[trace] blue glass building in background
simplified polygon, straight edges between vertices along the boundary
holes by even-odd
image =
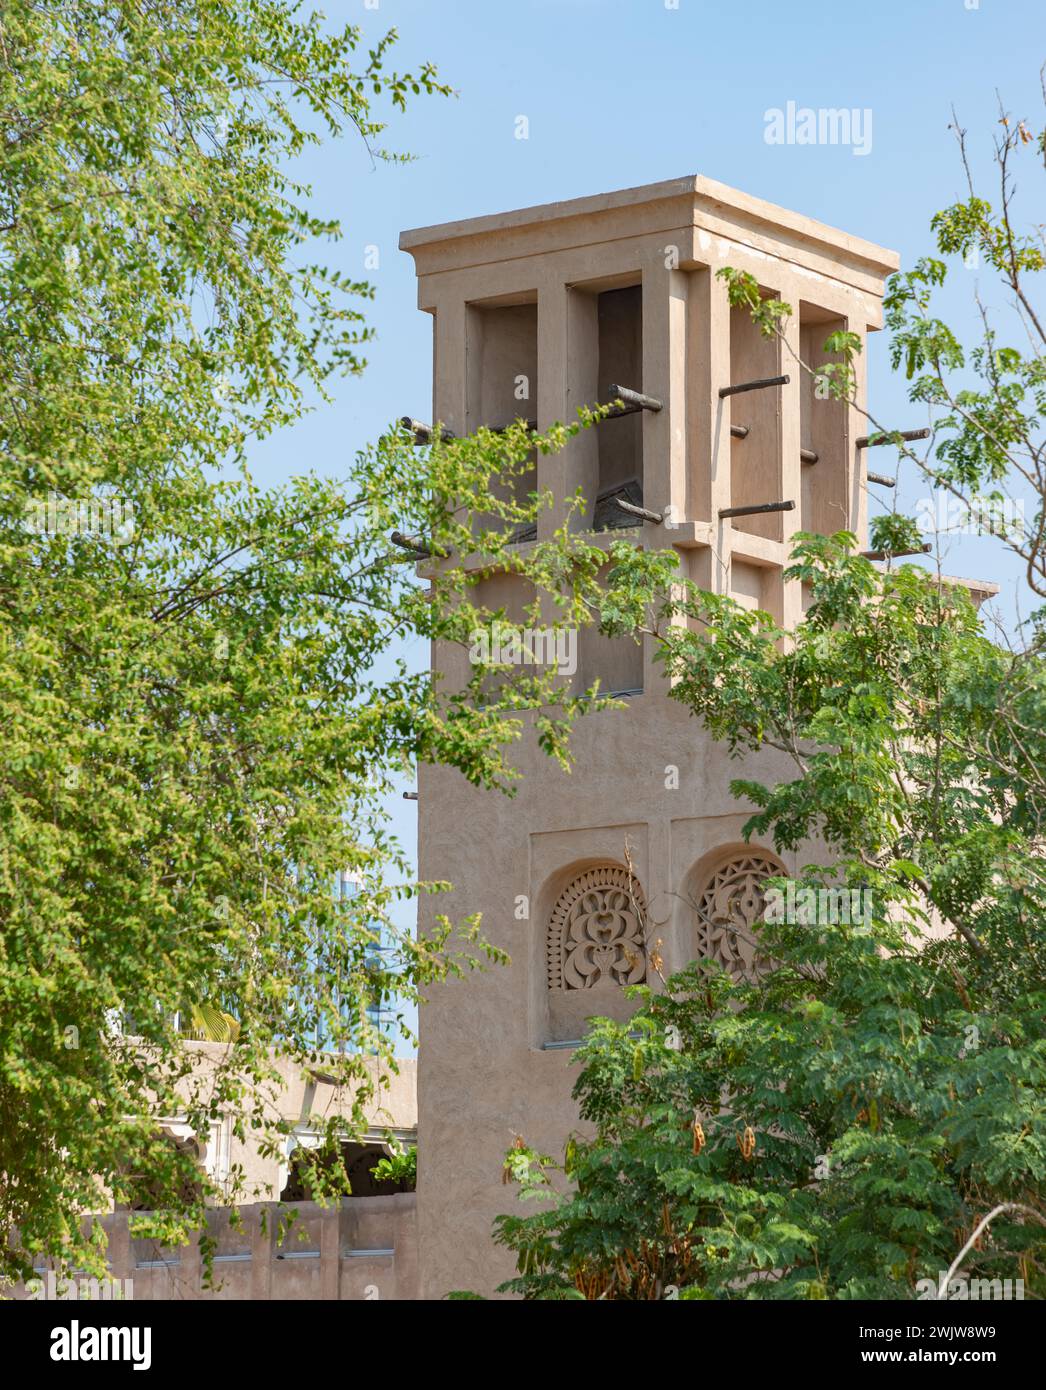
[[[375,1032],[389,1038],[393,1038],[399,1011],[395,997],[387,997],[377,1001],[366,1010],[368,1020]],[[385,972],[389,970],[394,948],[385,925],[381,924],[377,934],[378,939],[367,948],[366,957],[367,964]],[[340,902],[349,901],[359,893],[362,882],[361,876],[348,869],[339,874],[335,889],[336,900]]]

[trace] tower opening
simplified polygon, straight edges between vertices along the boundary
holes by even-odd
[[[643,502],[643,414],[638,412],[603,422],[598,427],[598,487],[593,510],[593,530],[603,530],[634,526],[635,520],[615,505],[613,499],[618,495],[638,506]],[[636,285],[599,292],[597,299],[597,400],[603,403],[613,398],[612,386],[621,385],[642,391],[642,285]]]

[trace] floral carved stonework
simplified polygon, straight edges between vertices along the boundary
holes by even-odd
[[[765,911],[764,885],[767,879],[781,876],[784,871],[776,861],[758,853],[741,853],[723,862],[707,880],[697,896],[697,953],[699,958],[712,960],[722,965],[736,979],[756,979],[770,964],[758,949],[758,925]]]
[[[639,882],[626,870],[612,865],[590,869],[574,879],[559,897],[550,918],[547,940],[548,988],[555,990],[586,989],[603,982],[625,985],[642,982],[646,976],[646,953],[644,937],[645,902]]]

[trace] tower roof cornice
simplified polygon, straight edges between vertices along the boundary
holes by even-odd
[[[657,233],[693,229],[692,244],[681,249],[682,262],[720,260],[719,241],[745,244],[754,251],[823,272],[829,262],[834,276],[867,292],[900,267],[898,253],[698,174],[651,184],[407,230],[401,234],[399,246],[414,257],[419,275],[460,270],[497,261],[543,255],[586,245]]]

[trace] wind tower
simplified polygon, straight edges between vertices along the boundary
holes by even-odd
[[[540,429],[574,418],[577,406],[621,398],[627,408],[536,465],[535,482],[563,501],[580,489],[589,506],[579,523],[603,541],[628,534],[638,546],[676,547],[683,575],[790,625],[800,620],[806,597],[799,582],[783,579],[794,532],[853,530],[865,545],[867,486],[893,482],[868,472],[867,425],[859,410],[820,395],[796,358],[816,369],[834,330],[865,336],[881,326],[884,278],[899,267],[895,253],[697,175],[657,184],[405,232],[399,243],[416,261],[420,307],[434,318],[433,418],[457,434],[531,417]],[[575,771],[563,775],[530,740],[515,755],[523,777],[517,798],[475,791],[453,770],[423,767],[419,781],[420,876],[454,884],[439,911],[482,914],[484,933],[512,957],[512,964],[437,987],[420,1013],[418,1206],[422,1297],[468,1288],[486,1294],[512,1273],[510,1259],[491,1243],[492,1218],[516,1203],[501,1181],[503,1155],[515,1136],[556,1155],[578,1122],[570,1092],[576,1072],[571,1051],[592,1014],[628,1017],[621,986],[646,977],[649,964],[640,917],[645,911],[668,973],[696,957],[713,956],[735,971],[752,968],[748,929],[761,912],[760,881],[796,865],[740,838],[746,814],[728,791],[732,777],[775,778],[772,758],[732,763],[669,696],[650,647],[581,633],[575,681],[625,695],[626,707],[585,718],[574,733]],[[730,308],[719,268],[750,271],[764,293],[792,304],[783,343],[760,336],[745,309]],[[484,579],[482,600],[511,614],[523,604],[507,577]],[[865,396],[864,352],[857,355],[859,405]]]

